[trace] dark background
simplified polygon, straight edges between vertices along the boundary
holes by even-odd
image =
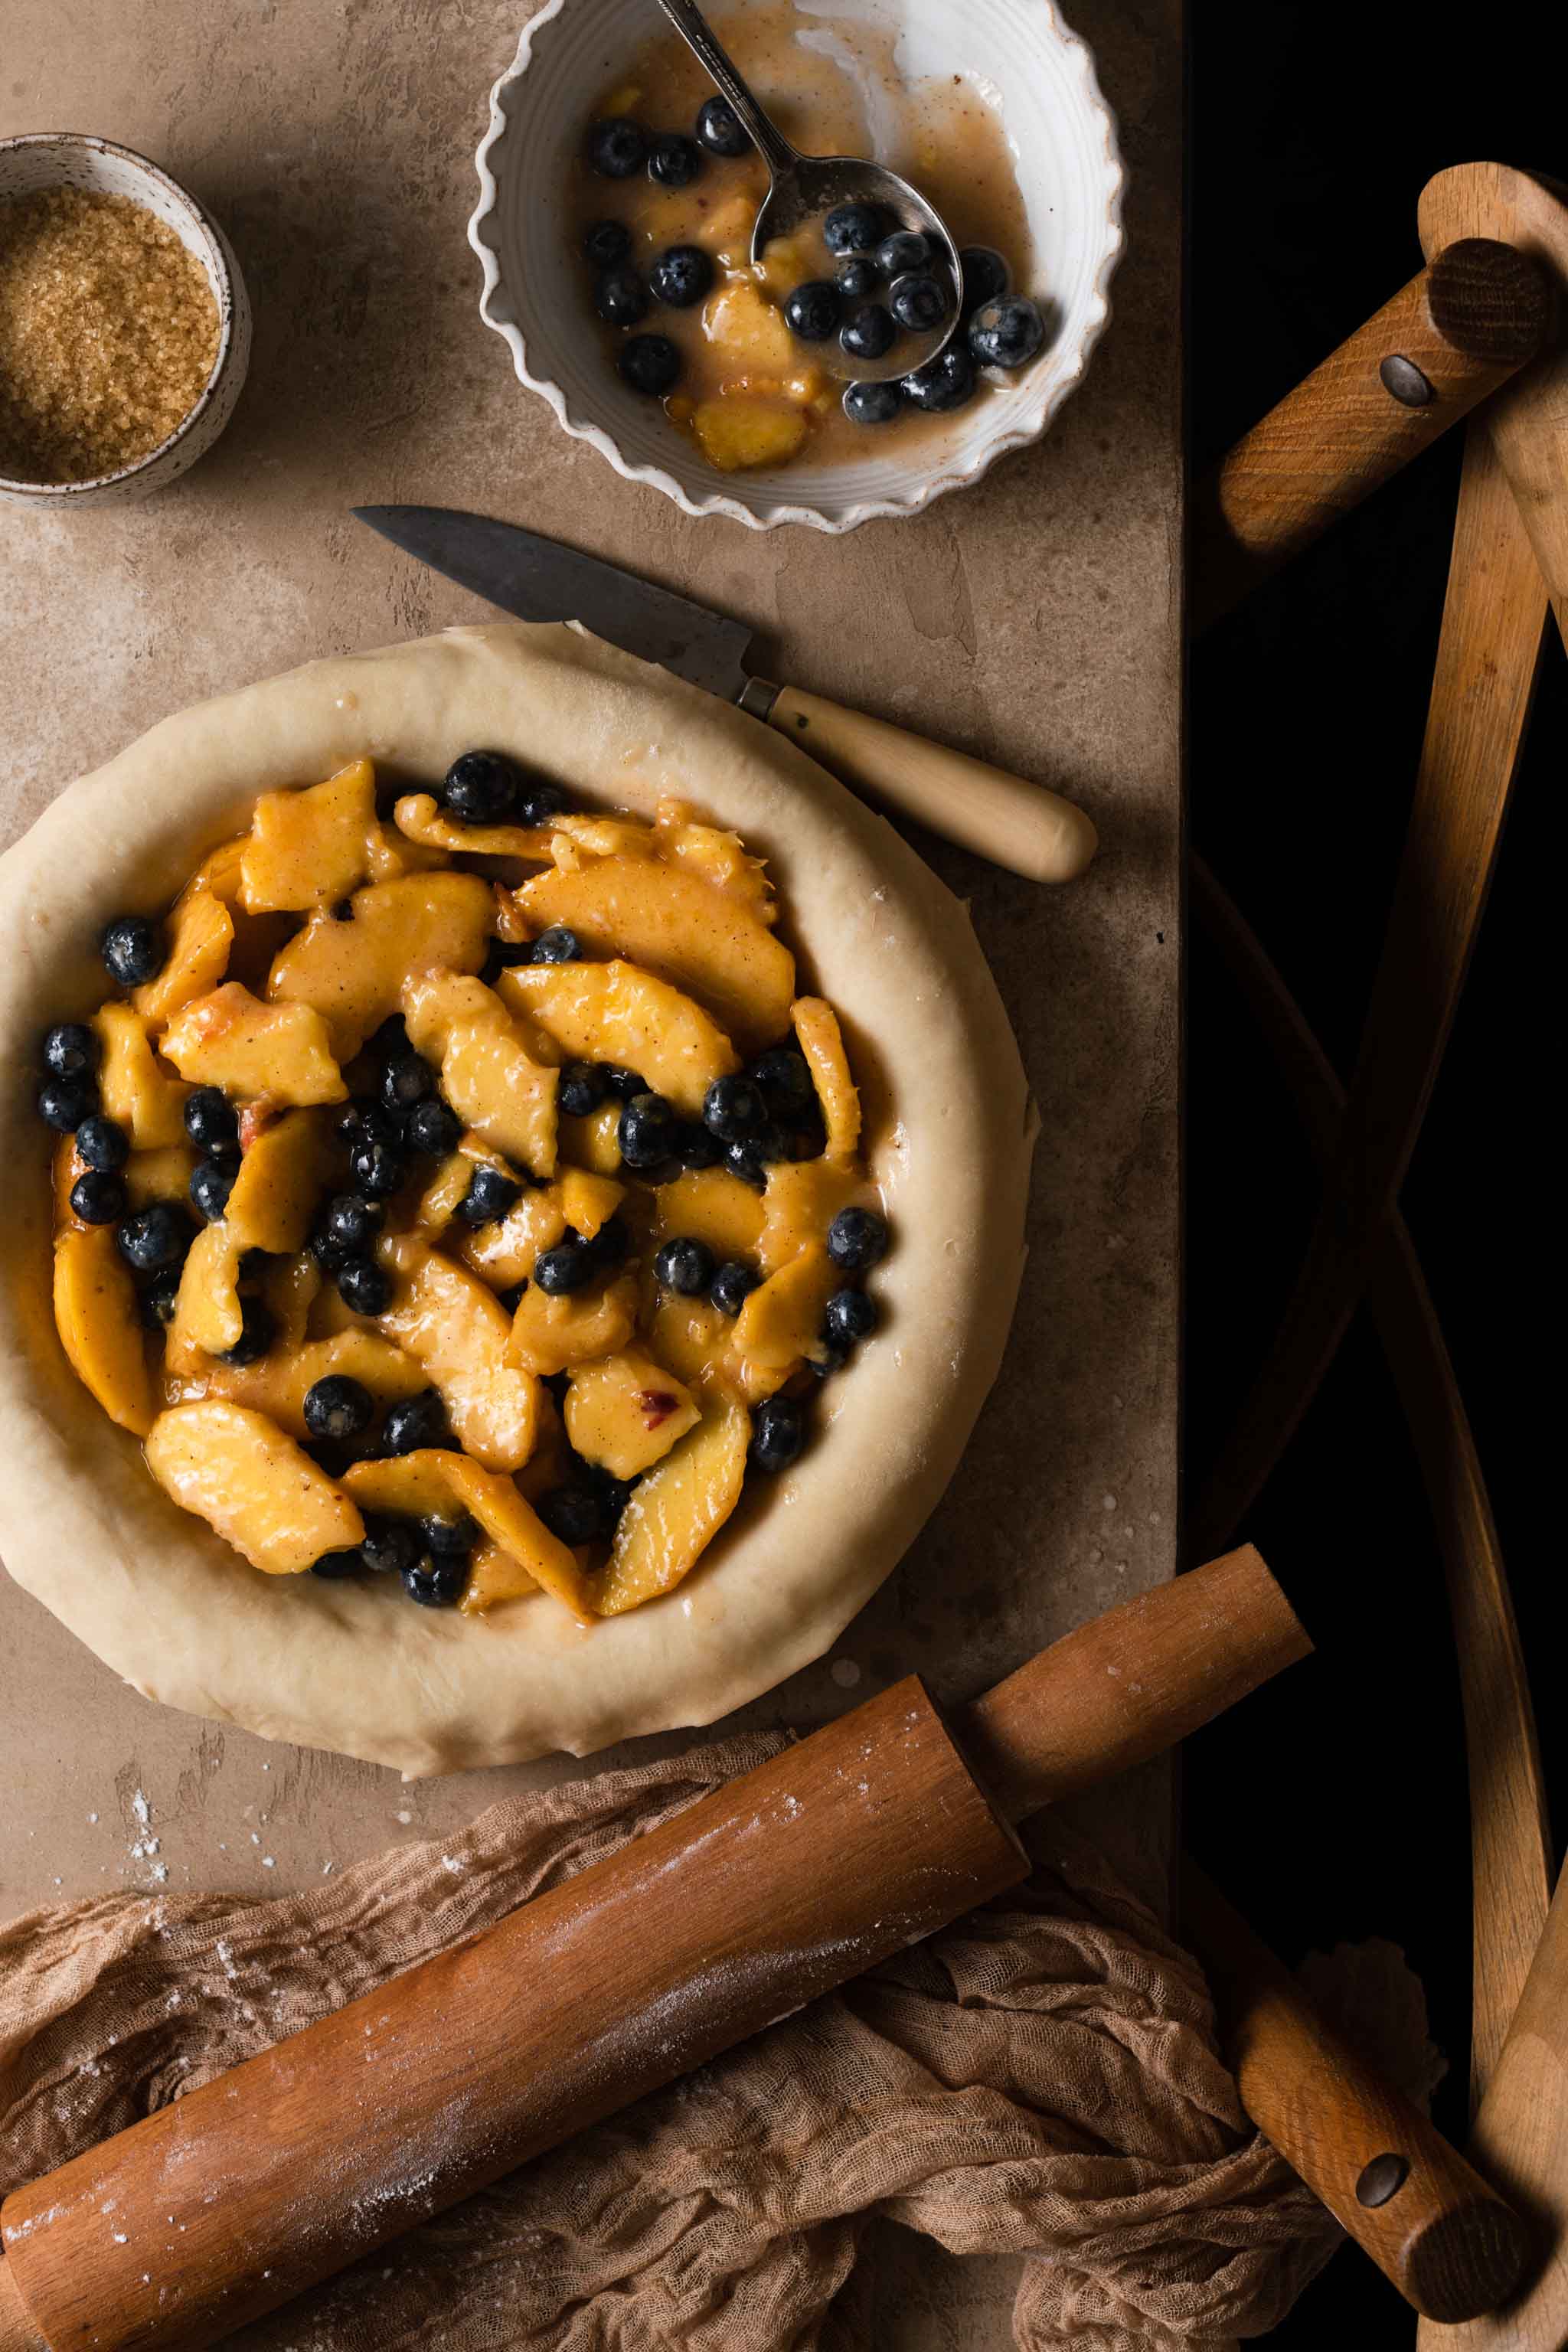
[[[1374,1334],[1360,1320],[1305,1430],[1247,1523],[1320,1642],[1320,1657],[1189,1744],[1184,1784],[1187,1842],[1286,1958],[1376,1934],[1400,1943],[1426,1986],[1434,2036],[1450,2062],[1435,2113],[1450,2136],[1466,2136],[1470,1986],[1467,1780],[1453,1651],[1429,1515]],[[1263,6],[1191,8],[1189,442],[1199,472],[1421,266],[1415,210],[1423,182],[1447,164],[1493,158],[1568,178],[1568,121],[1555,86],[1564,50],[1552,8],[1496,5],[1468,24],[1395,7]],[[1190,704],[1191,836],[1271,951],[1342,1076],[1352,1061],[1409,804],[1436,644],[1461,451],[1457,431],[1193,650]],[[1554,822],[1568,742],[1568,666],[1553,635],[1468,991],[1403,1200],[1454,1357],[1490,1485],[1534,1687],[1556,1825],[1568,1821],[1568,1736],[1552,1689],[1563,1547],[1556,1496],[1562,1182],[1546,1127],[1559,1065],[1556,952],[1562,926]],[[1193,1495],[1278,1319],[1313,1198],[1305,1151],[1271,1064],[1196,922],[1190,927],[1186,1477]],[[1285,2346],[1413,2342],[1411,2315],[1364,2259],[1342,2251],[1272,2340]]]

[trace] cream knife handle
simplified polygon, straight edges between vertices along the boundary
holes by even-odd
[[[1086,868],[1098,847],[1096,829],[1084,812],[1044,788],[895,726],[795,689],[752,679],[741,698],[741,707],[782,732],[858,791],[1027,879],[1057,883],[1072,879]]]

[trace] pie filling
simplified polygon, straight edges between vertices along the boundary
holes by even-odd
[[[384,804],[368,759],[310,787],[262,795],[248,831],[208,854],[163,919],[121,917],[101,940],[113,992],[88,1023],[59,1023],[45,1036],[38,1111],[56,1132],[54,1313],[67,1358],[108,1416],[139,1438],[156,1482],[264,1573],[394,1579],[416,1602],[475,1613],[542,1591],[584,1623],[632,1609],[679,1586],[757,1478],[787,1469],[808,1439],[812,1397],[878,1320],[864,1282],[889,1234],[860,1155],[861,1107],[833,1007],[801,995],[763,862],[679,800],[660,801],[655,819],[565,809],[559,790],[497,752],[469,751],[438,785]]]

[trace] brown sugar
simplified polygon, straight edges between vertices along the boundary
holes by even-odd
[[[65,186],[0,200],[0,476],[34,484],[89,480],[129,466],[158,446],[190,412],[210,376],[220,340],[217,307],[204,268],[171,227],[132,199]]]

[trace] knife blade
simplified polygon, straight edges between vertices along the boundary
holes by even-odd
[[[743,663],[752,635],[748,626],[605,561],[521,527],[476,514],[428,506],[378,505],[353,508],[353,516],[409,555],[519,618],[537,623],[576,619],[594,634],[726,699],[780,731],[851,786],[1020,875],[1041,882],[1070,879],[1089,864],[1098,845],[1094,827],[1083,811],[1043,788],[889,723],[750,675]]]

